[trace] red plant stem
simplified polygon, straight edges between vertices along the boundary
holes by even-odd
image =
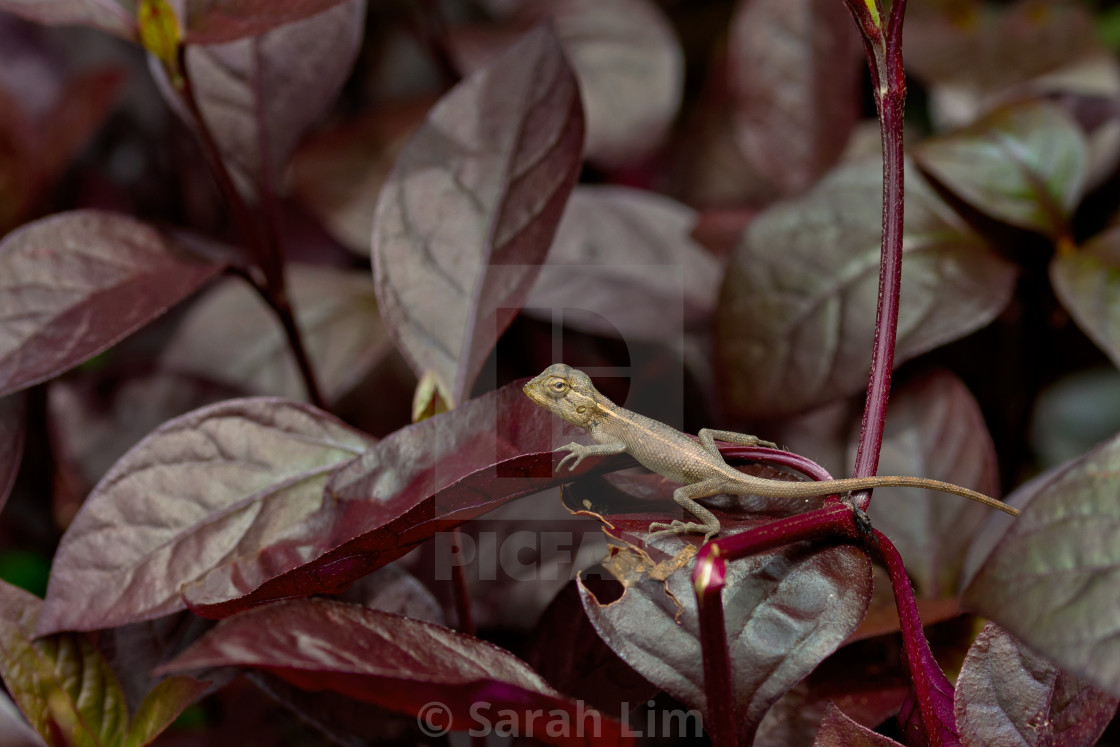
[[[883,156],[883,227],[876,329],[860,438],[853,475],[859,477],[875,475],[878,466],[891,380],[896,341],[902,265],[904,188],[903,114],[906,88],[902,57],[901,32],[906,0],[894,0],[886,34],[871,39],[865,32],[865,40],[880,122]],[[871,500],[867,493],[852,497],[856,504],[865,511]]]
[[[873,555],[888,571],[894,593],[903,641],[904,661],[927,732],[932,738],[936,731],[935,725],[938,721],[933,703],[935,690],[951,693],[954,687],[939,667],[925,665],[935,660],[924,632],[911,584],[902,559],[893,543],[878,530],[872,530],[872,535],[864,543]]]
[[[700,549],[692,577],[698,604],[698,614],[708,716],[706,727],[714,745],[736,745],[736,728],[734,714],[734,694],[721,593],[725,581],[727,562],[803,540],[824,540],[835,543],[859,541],[863,536],[858,526],[851,506],[837,502],[821,509],[783,519],[728,537],[709,542]],[[753,740],[753,734],[739,734],[739,738],[748,743]]]
[[[707,705],[706,731],[714,746],[736,745],[736,730],[729,650],[727,645],[726,628],[722,598],[722,590],[725,584],[726,560],[713,543],[708,543],[702,550],[693,574],[694,589],[697,596],[699,626]]]
[[[180,93],[195,123],[195,128],[212,174],[232,211],[254,262],[264,275],[264,283],[250,273],[241,274],[258,292],[280,322],[304,383],[310,402],[317,407],[325,409],[325,402],[295,319],[287,293],[283,259],[276,241],[270,241],[268,236],[262,233],[261,226],[233,182],[214,137],[199,108],[186,61],[186,46],[179,46],[179,62],[182,82]]]
[[[825,469],[815,462],[801,455],[789,452],[762,447],[749,447],[720,444],[719,449],[721,454],[726,459],[740,459],[760,461],[768,464],[784,466],[793,469],[818,481],[825,481],[834,479]]]
[[[467,634],[474,635],[476,631],[470,604],[470,599],[462,562],[457,562],[451,566],[452,580],[452,589],[459,631]],[[456,527],[451,530],[453,547],[455,556],[461,559],[459,554],[463,552],[460,528]]]

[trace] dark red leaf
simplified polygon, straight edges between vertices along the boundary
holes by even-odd
[[[963,594],[964,604],[996,622],[1023,643],[1057,663],[1062,668],[1116,694],[1120,694],[1120,637],[1116,633],[1116,590],[1120,581],[1120,542],[1116,542],[1120,518],[1120,438],[1114,437],[1099,447],[1034,480],[1017,490],[1012,499],[1024,506],[1022,516],[1012,521]]]
[[[270,193],[278,193],[290,154],[304,131],[319,118],[335,98],[352,67],[362,40],[366,3],[362,0],[349,0],[317,14],[275,29],[256,37],[205,46],[187,46],[186,60],[198,106],[241,192],[256,200],[262,189]],[[190,121],[177,93],[170,87],[161,66],[155,73],[170,104]]]
[[[25,438],[25,398],[21,393],[0,398],[0,508],[2,508],[15,482],[22,460]]]
[[[901,744],[894,740],[879,734],[853,720],[834,705],[830,705],[826,712],[816,739],[813,743],[814,747],[887,747]]]
[[[249,670],[246,678],[259,689],[336,744],[345,747],[365,747],[378,744],[404,744],[417,738],[417,718],[386,709],[370,703],[342,696],[329,690],[315,691],[304,690],[273,674]],[[288,732],[276,740],[297,743]]]
[[[841,166],[802,197],[773,205],[750,224],[729,266],[716,313],[717,352],[728,405],[743,416],[770,416],[801,411],[861,390],[866,384],[868,353],[873,341],[880,255],[882,170],[879,158]],[[903,283],[895,363],[900,363],[988,324],[1009,300],[1017,269],[985,247],[914,172],[906,177],[906,240],[904,248]]]
[[[618,187],[578,187],[572,192],[547,260],[525,305],[529,314],[544,312],[550,320],[554,310],[564,310],[564,326],[625,339],[659,341],[678,338],[685,330],[706,326],[718,296],[721,266],[713,256],[689,237],[697,223],[696,213],[684,205],[655,193]]]
[[[56,471],[55,492],[52,497],[56,519],[62,527],[67,527],[93,487],[116,462],[145,436],[170,419],[215,402],[240,396],[244,392],[187,375],[164,372],[139,372],[134,376],[123,373],[116,366],[96,371],[71,374],[52,383],[48,393],[48,423]]]
[[[863,551],[848,546],[821,550],[800,544],[781,550],[731,562],[723,594],[737,723],[740,735],[753,735],[770,706],[836,649],[858,626],[871,594],[870,562]],[[632,668],[677,699],[704,712],[706,702],[695,593],[689,575],[695,559],[662,582],[646,577],[630,584],[620,599],[602,605],[585,587],[581,588],[585,611],[604,641]],[[681,550],[680,539],[657,542],[665,553]],[[735,534],[753,524],[745,520],[725,529],[721,537]]]
[[[553,31],[540,25],[484,68],[472,74],[439,101],[402,152],[380,196],[373,233],[374,274],[381,313],[397,343],[419,378],[435,376],[442,398],[453,405],[462,404],[498,338],[522,306],[534,282],[579,169],[583,137],[583,122],[577,86]]]
[[[760,725],[756,741],[756,747],[781,747],[811,743],[829,706],[835,704],[849,717],[866,727],[875,727],[896,714],[907,691],[908,683],[898,662],[900,645],[896,634],[846,645],[819,665],[810,675],[776,702]]]
[[[1066,747],[1094,745],[1112,718],[1120,698],[1101,691],[1066,673],[1020,644],[995,624],[989,623],[977,638],[967,656],[957,682],[955,714],[965,744],[996,747],[1026,745],[1062,745]]]
[[[284,334],[274,315],[246,283],[232,278],[214,285],[190,310],[166,347],[161,360],[170,368],[233,385],[248,393],[305,399],[305,388]],[[324,397],[334,402],[362,379],[376,363],[392,349],[379,315],[369,272],[296,264],[288,265],[288,289],[297,321]]]
[[[184,609],[180,588],[216,568],[253,554],[322,512],[325,500],[323,489],[332,471],[367,448],[372,440],[323,412],[302,404],[273,398],[228,400],[165,423],[118,461],[91,494],[63,538],[54,561],[44,611],[39,624],[40,635],[61,630],[91,630],[150,619]]]
[[[1030,91],[1069,90],[1072,68],[1091,59],[1116,65],[1094,31],[1094,22],[1089,8],[1081,4],[1026,1],[997,5],[974,2],[958,4],[918,3],[908,8],[904,41],[907,71],[930,87],[930,112],[935,123],[941,128],[966,125],[995,104]],[[1102,77],[1114,79],[1114,71]],[[1091,89],[1101,90],[1099,81]]]
[[[989,495],[998,495],[996,453],[979,407],[959,378],[941,370],[910,382],[892,398],[888,411],[883,453],[878,470],[880,474],[918,475],[965,486]],[[869,514],[875,527],[892,539],[906,563],[906,568],[920,596],[935,598],[955,597],[959,590],[966,551],[993,510],[975,502],[934,491],[891,488],[877,490]],[[855,438],[852,434],[849,462],[854,461]]]
[[[44,747],[45,743],[36,731],[27,721],[13,700],[5,693],[0,693],[0,731],[6,740],[5,747]]]
[[[186,0],[185,43],[195,45],[228,42],[251,36],[258,36],[278,27],[321,13],[348,0]],[[355,24],[361,28],[360,20]]]
[[[459,527],[456,535],[442,531],[403,562],[422,580],[433,581],[437,590],[446,589],[453,567],[457,566],[464,580],[475,627],[481,630],[528,631],[562,588],[581,570],[599,562],[606,553],[606,541],[598,522],[584,517],[573,517],[559,499],[557,487],[522,500],[506,503],[490,512]]]
[[[24,226],[0,240],[0,394],[10,393],[55,376],[99,353],[146,324],[204,284],[222,269],[222,265],[199,261],[174,248],[165,237],[146,224],[123,215],[96,211],[76,211],[55,215]]]
[[[593,591],[606,594],[608,590],[597,587],[616,582],[591,576],[584,572],[580,581],[569,581],[539,618],[528,645],[527,660],[550,684],[566,694],[586,701],[592,706],[609,713],[621,713],[622,708],[643,703],[656,695],[658,689],[622,660],[599,636],[583,609],[579,584],[588,584]]]
[[[327,689],[409,714],[431,718],[431,726],[462,730],[486,726],[480,719],[498,719],[497,713],[506,708],[523,715],[537,708],[553,719],[570,719],[569,727],[559,736],[544,729],[540,721],[530,735],[524,725],[518,732],[554,744],[590,744],[592,721],[602,728],[595,743],[624,744],[622,725],[556,693],[524,663],[502,648],[442,627],[383,612],[323,599],[304,599],[278,602],[242,613],[220,623],[218,627],[182,655],[159,670],[165,672],[185,672],[214,667],[249,667],[269,672],[307,690]],[[587,735],[579,728],[581,712],[585,714]]]
[[[832,0],[740,0],[731,24],[728,64],[738,143],[751,166],[770,180],[782,193],[791,194],[806,190],[837,161],[859,116],[859,88],[863,49],[856,29],[843,4]]]
[[[1056,237],[1068,234],[1068,223],[1084,191],[1089,157],[1088,145],[1080,128],[1059,105],[1045,101],[1027,101],[1003,107],[963,129],[923,141],[913,151],[919,165],[947,188],[977,209],[997,219]]]
[[[422,122],[433,101],[425,98],[420,100],[389,104],[374,109],[351,121],[311,133],[298,148],[292,159],[289,181],[293,194],[324,226],[332,236],[353,252],[363,256],[369,256],[373,219],[380,192],[403,145]]]
[[[364,607],[420,620],[447,627],[444,612],[439,602],[428,588],[417,578],[394,564],[385,566],[357,581],[339,597],[343,601],[354,603]]]
[[[103,68],[73,77],[67,81],[58,101],[45,122],[46,127],[43,133],[42,162],[39,166],[45,183],[53,184],[103,122],[117,102],[126,81],[126,76],[122,70],[114,68]]]
[[[1116,365],[1120,365],[1120,306],[1114,300],[1120,291],[1120,229],[1112,229],[1097,236],[1078,251],[1055,254],[1050,266],[1050,276],[1055,293],[1080,327],[1109,357]]]
[[[215,623],[197,617],[187,611],[161,618],[99,631],[91,637],[116,674],[130,712],[137,712],[163,678],[152,674],[155,668],[183,651],[212,627]],[[221,681],[216,677],[210,677],[211,681]]]
[[[625,164],[647,155],[663,140],[680,106],[684,80],[684,56],[670,21],[655,3],[648,0],[616,0],[606,3],[595,0],[548,0],[524,4],[517,19],[523,22],[549,17],[555,25],[557,35],[577,77],[587,124],[586,154],[591,161],[608,166]]]
[[[134,39],[137,33],[137,0],[0,0],[0,11],[7,12],[35,22],[53,25],[80,25],[91,26],[128,39]]]
[[[325,491],[331,500],[313,520],[270,546],[223,564],[182,590],[193,610],[208,617],[224,617],[254,604],[273,599],[344,589],[353,581],[399,557],[436,534],[493,509],[514,498],[539,491],[595,469],[590,459],[575,474],[551,475],[554,447],[575,440],[587,443],[586,433],[561,421],[528,400],[516,383],[391,434],[333,475]]]

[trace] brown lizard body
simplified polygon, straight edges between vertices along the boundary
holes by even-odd
[[[675,502],[701,521],[693,522],[652,523],[649,529],[660,529],[649,536],[704,531],[706,540],[720,531],[719,521],[710,511],[696,503],[696,499],[722,494],[747,495],[786,498],[799,498],[851,492],[881,487],[909,487],[934,490],[961,496],[1017,516],[1018,510],[984,494],[953,484],[921,477],[885,476],[797,482],[761,478],[745,474],[726,463],[715,444],[715,439],[748,446],[777,446],[752,436],[727,431],[701,429],[698,442],[665,424],[616,405],[596,390],[587,375],[564,364],[554,364],[525,385],[524,391],[531,400],[571,423],[585,429],[597,443],[593,445],[568,444],[557,449],[570,452],[557,464],[557,470],[573,458],[570,469],[574,469],[586,456],[628,453],[645,467],[682,485],[673,494]]]

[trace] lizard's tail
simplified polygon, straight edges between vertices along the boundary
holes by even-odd
[[[901,476],[872,476],[874,477],[837,479],[828,483],[829,493],[842,492],[853,492],[882,487],[905,487],[932,490],[961,496],[1014,516],[1020,516],[1019,510],[1001,501],[986,495],[951,483],[925,478]],[[802,486],[810,487],[815,483],[811,481],[792,483],[796,490]],[[797,497],[806,497],[822,493],[806,490],[802,494],[799,489]]]

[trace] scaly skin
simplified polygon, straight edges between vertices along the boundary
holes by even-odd
[[[720,531],[719,521],[710,511],[696,503],[697,499],[721,494],[750,495],[784,498],[799,498],[852,492],[881,487],[908,487],[933,490],[962,496],[1015,516],[1019,515],[1018,510],[984,494],[953,484],[925,478],[902,476],[879,476],[821,481],[795,482],[762,478],[744,474],[726,463],[715,444],[715,439],[742,445],[776,447],[773,443],[743,434],[707,429],[699,431],[699,442],[665,424],[616,405],[596,390],[587,375],[564,364],[554,364],[525,385],[524,392],[534,402],[573,424],[586,430],[597,443],[593,445],[567,444],[557,450],[569,452],[557,466],[557,470],[570,460],[572,470],[587,456],[628,453],[648,469],[683,485],[674,492],[674,501],[700,521],[692,522],[652,523],[650,537],[704,531],[705,541]]]

